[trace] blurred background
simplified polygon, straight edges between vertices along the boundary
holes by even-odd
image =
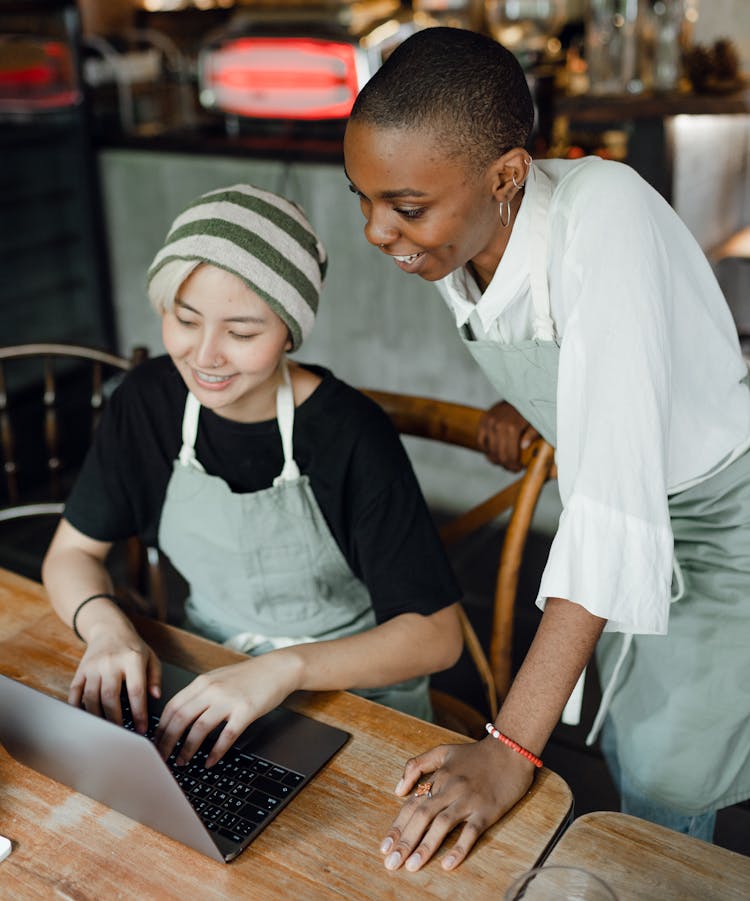
[[[302,205],[328,245],[331,262],[317,326],[300,356],[325,363],[348,381],[489,405],[494,395],[461,345],[429,284],[402,275],[362,240],[359,206],[347,190],[342,168],[341,137],[353,96],[391,50],[415,30],[442,23],[484,31],[506,44],[523,63],[538,109],[530,150],[535,156],[576,156],[593,153],[630,163],[670,201],[713,261],[742,334],[750,333],[750,265],[724,245],[749,223],[748,164],[750,141],[750,4],[745,0],[277,0],[67,0],[1,1],[0,6],[0,204],[0,249],[4,274],[0,295],[0,330],[8,341],[77,340],[128,354],[135,344],[160,352],[160,325],[145,301],[145,271],[175,212],[198,193],[233,182],[250,181],[288,195]],[[425,476],[437,501],[448,503],[496,473],[479,474],[472,461],[447,471],[426,455]],[[554,504],[541,506],[540,517],[553,528],[557,513]]]

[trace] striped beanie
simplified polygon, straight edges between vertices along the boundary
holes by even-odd
[[[160,271],[171,262],[178,261],[210,264],[234,274],[267,303],[289,328],[294,351],[312,330],[327,264],[326,251],[300,207],[279,195],[248,185],[240,184],[206,193],[192,202],[174,221],[163,245],[148,270],[149,286]]]

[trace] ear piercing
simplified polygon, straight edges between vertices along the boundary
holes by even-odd
[[[500,224],[505,228],[509,227],[511,220],[512,210],[510,201],[499,201],[500,213]],[[504,220],[504,213],[507,214]]]
[[[530,157],[526,157],[523,162],[527,168],[526,175],[520,184],[516,181],[515,176],[515,172],[512,171],[511,177],[514,187],[519,190],[525,186],[525,181],[528,176],[528,172],[532,161]]]

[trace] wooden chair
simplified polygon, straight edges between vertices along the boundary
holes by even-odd
[[[750,226],[747,226],[735,232],[722,242],[708,251],[707,255],[711,263],[715,265],[725,259],[738,259],[750,261]]]
[[[135,348],[130,358],[85,346],[61,343],[30,343],[20,345],[0,347],[0,445],[5,482],[6,504],[0,508],[0,523],[42,516],[60,516],[63,510],[63,477],[72,466],[70,460],[66,461],[64,437],[75,429],[84,453],[106,400],[105,391],[109,379],[130,369],[148,357],[146,348]],[[167,601],[155,549],[147,549],[135,538],[126,543],[126,562],[129,591],[127,599],[140,608],[143,604],[141,595],[148,595],[160,614]],[[36,450],[38,445],[43,447],[45,473],[40,481],[39,474],[24,471],[30,448]],[[80,441],[81,416],[86,417],[87,406],[89,423],[84,423],[84,441]],[[72,394],[84,410],[69,407]],[[88,397],[80,404],[82,389]],[[37,421],[40,405],[42,421]]]
[[[512,647],[514,611],[520,569],[526,540],[541,489],[547,480],[555,477],[554,450],[546,441],[538,440],[522,454],[523,471],[517,479],[478,505],[442,525],[440,535],[446,547],[460,541],[508,510],[512,510],[502,544],[497,570],[488,658],[463,608],[459,609],[466,647],[476,667],[486,695],[487,709],[481,712],[448,693],[433,689],[431,693],[436,720],[439,724],[476,738],[483,737],[485,722],[496,717],[499,704],[507,693],[512,679]],[[479,408],[422,397],[367,389],[361,390],[383,408],[401,434],[420,437],[481,452],[478,442],[479,425],[484,411]]]

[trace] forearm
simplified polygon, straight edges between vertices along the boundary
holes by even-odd
[[[386,686],[447,668],[455,663],[461,651],[462,639],[455,604],[430,616],[415,614],[404,614],[359,634],[339,639],[298,645],[272,653],[281,655],[296,672],[296,689],[301,690],[343,690]]]
[[[51,603],[61,619],[69,625],[75,610],[82,600],[96,593],[112,593],[113,589],[112,582],[103,563],[78,550],[68,549],[59,553],[49,554],[45,558],[42,570],[42,579]]]
[[[560,598],[549,598],[534,640],[503,704],[496,722],[499,730],[535,754],[541,754],[581,673],[589,661],[606,621],[589,613],[579,605]]]
[[[433,796],[430,800],[413,798],[405,803],[381,846],[387,869],[396,869],[406,862],[407,869],[416,870],[432,857],[448,833],[456,826],[462,827],[457,839],[441,866],[451,870],[460,864],[482,833],[527,794],[534,778],[535,765],[515,750],[488,736],[484,740],[468,744],[442,745],[408,761],[395,791],[404,798],[412,792],[419,779],[428,776]],[[542,619],[531,647],[496,720],[497,728],[526,749],[540,755],[582,670],[588,661],[606,621],[593,616],[580,606],[560,598],[549,598]]]
[[[109,545],[91,542],[92,547],[83,546],[70,539],[75,534],[71,526],[63,522],[58,530],[44,560],[42,568],[42,579],[52,606],[63,622],[70,626],[76,611],[82,602],[93,595],[112,594],[113,586],[104,562]],[[82,608],[76,624],[81,634],[85,637],[98,625],[108,628],[116,627],[129,627],[129,622],[114,602],[105,598],[98,598]]]

